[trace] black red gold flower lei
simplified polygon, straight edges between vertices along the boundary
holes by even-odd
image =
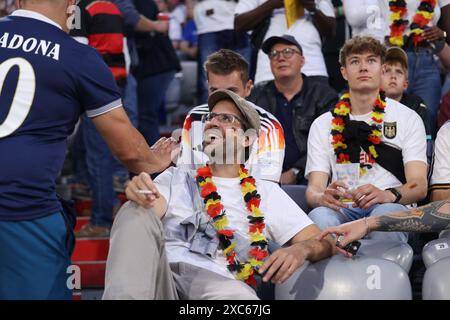
[[[405,32],[408,25],[408,20],[406,19],[407,11],[407,5],[405,0],[392,0],[388,2],[391,14],[390,19],[391,23],[390,28],[389,43],[396,46],[403,47],[406,39]],[[414,47],[416,47],[424,40],[422,35],[426,26],[433,17],[435,5],[437,0],[422,0],[419,5],[410,25],[410,35]]]
[[[351,163],[349,154],[346,152],[348,147],[345,141],[344,133],[345,131],[345,126],[349,118],[351,110],[350,94],[347,92],[341,96],[340,100],[332,111],[333,116],[331,133],[332,137],[332,144],[336,157],[336,163],[340,164]],[[382,134],[380,129],[383,122],[386,104],[385,95],[381,89],[375,101],[371,115],[372,122],[372,133],[368,136],[368,140],[371,144],[369,147],[369,162],[374,163],[378,155],[374,146],[381,143],[381,138]],[[360,169],[360,174],[363,175],[367,172],[367,170],[362,163]]]
[[[206,212],[213,221],[213,225],[220,239],[223,249],[223,253],[226,258],[228,265],[228,269],[235,274],[236,279],[243,281],[252,286],[256,286],[256,280],[254,276],[255,268],[262,265],[264,258],[268,256],[267,245],[267,240],[264,234],[265,225],[263,212],[259,209],[260,201],[260,196],[257,191],[254,178],[250,176],[244,166],[240,167],[239,174],[241,189],[247,210],[251,213],[248,217],[249,223],[248,235],[250,236],[251,248],[248,254],[248,259],[243,263],[240,262],[235,251],[236,243],[232,241],[234,236],[234,230],[228,229],[228,221],[224,207],[220,202],[221,198],[217,192],[217,188],[212,180],[212,173],[209,166],[207,165],[197,170],[196,180],[200,188],[200,192],[201,196],[204,200]]]

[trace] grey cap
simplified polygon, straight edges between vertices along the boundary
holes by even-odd
[[[247,101],[233,92],[228,90],[217,90],[210,95],[208,99],[208,103],[209,111],[213,111],[212,110],[218,102],[227,99],[231,99],[235,105],[244,117],[244,120],[248,123],[249,127],[247,129],[251,128],[259,132],[260,126],[260,117],[258,113],[252,105],[252,104]]]
[[[301,46],[296,39],[291,35],[285,34],[281,36],[273,36],[265,40],[261,48],[264,53],[269,54],[273,46],[278,43],[282,43],[294,45],[299,49],[301,54],[303,54],[303,51]]]

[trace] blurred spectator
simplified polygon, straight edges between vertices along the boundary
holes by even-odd
[[[15,4],[15,0],[2,0],[0,3],[0,17],[6,16],[12,13],[16,8]]]
[[[338,99],[336,92],[331,87],[318,83],[313,85],[307,76],[301,73],[306,60],[303,56],[301,47],[294,37],[286,35],[279,37],[270,37],[263,43],[262,50],[269,56],[271,69],[274,76],[274,80],[258,83],[253,89],[249,100],[275,115],[280,122],[284,130],[286,146],[281,179],[281,184],[308,184],[304,177],[307,155],[307,139],[310,126],[315,119],[335,105]]]
[[[437,26],[442,11],[447,16],[445,6],[450,5],[450,0],[412,0],[408,1],[398,0],[391,1],[385,0],[344,0],[344,9],[346,18],[351,27],[354,35],[371,35],[382,42],[386,41],[390,45],[402,47],[407,53],[410,66],[408,75],[409,81],[408,93],[413,93],[421,97],[426,103],[431,134],[434,136],[436,131],[436,122],[441,92],[441,80],[439,70],[434,58],[436,43],[442,38],[443,32]],[[450,32],[450,25],[448,22],[440,25],[445,31]]]
[[[260,116],[261,124],[261,128],[257,142],[253,144],[246,166],[253,177],[278,183],[280,178],[285,149],[285,144],[283,128],[275,117],[269,112],[260,107],[253,105]],[[209,93],[222,89],[230,90],[244,98],[250,95],[252,88],[252,81],[249,77],[249,66],[247,61],[239,54],[233,51],[226,49],[222,49],[208,56],[204,66],[208,81],[208,87]],[[205,104],[193,108],[187,116],[184,122],[183,127],[180,157],[177,162],[177,166],[185,166],[190,169],[197,168],[205,164],[208,158],[203,151],[203,127],[204,123],[201,120],[203,115],[209,112],[208,106]]]
[[[417,112],[422,119],[424,123],[428,139],[431,139],[429,125],[429,121],[427,121],[427,113],[426,111],[427,107],[422,98],[414,94],[406,92],[408,85],[408,81],[407,77],[408,73],[408,64],[407,55],[404,50],[398,47],[392,47],[387,50],[385,61],[382,72],[382,87],[385,92],[387,97],[398,101],[404,105]]]
[[[182,54],[181,56],[182,58],[192,60],[197,58],[198,52],[198,37],[197,28],[193,16],[194,10],[195,0],[186,0],[185,4],[186,8],[186,19],[183,25],[182,30],[182,39],[180,45],[180,50]]]
[[[169,26],[168,35],[175,49],[179,49],[179,45],[182,38],[182,25],[184,24],[186,17],[186,9],[184,4],[179,0],[155,0],[159,11],[168,15],[169,19]]]
[[[450,156],[450,122],[446,122],[440,129],[438,133],[435,145],[435,151],[432,177],[430,184],[430,188],[432,192],[431,197],[431,201],[436,201],[450,199],[450,164],[449,160]]]
[[[236,32],[234,29],[234,15],[236,6],[238,1],[210,0],[204,0],[195,4],[194,11],[194,18],[198,34],[198,57],[199,61],[198,70],[198,97],[199,103],[206,103],[208,95],[207,82],[206,75],[203,66],[209,55],[221,49],[229,49],[238,52],[250,63],[251,51],[248,34],[244,32]]]
[[[438,55],[443,66],[446,71],[447,76],[442,87],[442,94],[441,92],[442,98],[449,90],[450,92],[450,46],[446,42],[444,46],[444,47]]]
[[[303,73],[310,77],[310,81],[318,81],[328,84],[328,76],[324,59],[322,52],[322,38],[334,36],[335,28],[334,8],[330,0],[299,0],[299,3],[305,8],[304,13],[289,29],[287,25],[284,4],[283,0],[240,0],[235,11],[235,27],[237,31],[246,31],[255,29],[261,23],[270,17],[268,28],[264,38],[266,39],[272,36],[278,36],[286,33],[295,37],[302,47],[306,63],[303,69]],[[264,81],[273,80],[273,75],[270,69],[270,62],[267,56],[260,49],[257,58],[255,80],[255,84]]]
[[[164,101],[167,88],[177,72],[181,69],[176,53],[167,34],[169,27],[168,21],[158,21],[157,18],[159,11],[156,3],[152,0],[114,0],[124,15],[125,24],[133,28],[128,39],[130,43],[130,53],[132,64],[132,72],[137,81],[137,94],[138,106],[139,130],[150,144],[156,142],[160,136],[159,129],[159,110]]]
[[[430,129],[430,124],[428,120],[427,107],[422,98],[411,93],[407,93],[408,83],[407,74],[408,76],[408,57],[404,50],[398,47],[390,47],[387,51],[382,71],[382,87],[385,92],[387,97],[398,101],[416,112],[421,117],[424,124],[427,137],[427,154],[428,164],[431,164],[433,151],[433,141]]]
[[[92,210],[90,222],[75,234],[79,237],[108,237],[113,218],[113,205],[118,202],[113,186],[113,175],[118,165],[108,146],[90,119],[84,114],[81,118],[80,126],[78,132],[85,147],[85,159],[78,159],[78,161],[85,161],[88,173],[87,179],[92,191]],[[124,53],[124,29],[122,15],[116,5],[109,1],[81,0],[79,6],[81,14],[80,27],[72,30],[71,35],[78,38],[78,40],[93,47],[101,54],[103,59],[110,69],[123,96],[127,76]],[[74,154],[75,159],[82,155]]]
[[[343,92],[347,85],[340,72],[339,57],[339,50],[347,39],[350,37],[350,29],[346,21],[344,13],[342,1],[340,0],[332,0],[336,18],[336,34],[334,38],[328,38],[323,44],[322,50],[324,57],[329,77],[329,85],[334,88],[338,92]]]
[[[444,96],[442,99],[442,102],[440,106],[440,110],[438,118],[438,128],[439,128],[446,122],[450,119],[450,91],[448,91]]]

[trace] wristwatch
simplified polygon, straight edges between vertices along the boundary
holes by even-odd
[[[394,194],[396,197],[394,201],[394,203],[398,203],[401,199],[402,198],[402,194],[395,188],[388,188],[387,190]]]

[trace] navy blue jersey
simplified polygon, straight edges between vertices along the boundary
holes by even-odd
[[[67,138],[73,131],[80,114],[86,112],[89,117],[94,117],[121,106],[120,95],[112,74],[98,53],[93,49],[74,40],[62,30],[53,24],[46,22],[44,17],[30,11],[18,10],[13,15],[0,20],[0,220],[21,220],[38,218],[59,211],[61,207],[55,194],[55,181],[62,167],[66,154]]]

